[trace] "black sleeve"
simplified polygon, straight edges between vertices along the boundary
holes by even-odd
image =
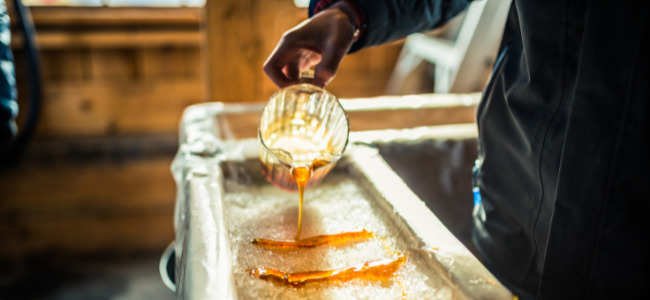
[[[412,33],[430,30],[442,25],[465,9],[471,0],[356,0],[365,15],[366,28],[364,33],[353,46],[350,52],[353,52],[362,48],[378,45],[403,38]],[[309,13],[311,18],[313,14],[313,9],[318,0],[311,0]]]

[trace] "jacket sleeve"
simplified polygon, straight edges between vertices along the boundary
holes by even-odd
[[[15,119],[18,113],[18,105],[15,100],[17,96],[15,87],[16,83],[15,79],[13,58],[10,46],[10,39],[9,18],[4,1],[0,0],[0,147],[10,142],[15,137],[17,129],[16,128]]]
[[[403,38],[412,33],[430,30],[442,25],[464,10],[472,0],[354,0],[359,6],[364,14],[366,26],[364,33],[355,43],[349,52],[354,52],[363,48],[382,44]],[[309,12],[310,17],[313,16],[314,9],[319,0],[311,0]]]

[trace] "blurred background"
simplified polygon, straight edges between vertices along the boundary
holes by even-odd
[[[307,17],[306,2],[287,0],[221,0],[217,1],[175,0],[23,0],[27,16],[26,23],[34,26],[34,32],[23,29],[14,1],[7,0],[12,32],[11,46],[14,54],[20,113],[17,120],[22,140],[3,155],[0,171],[0,299],[166,299],[175,297],[163,284],[157,271],[162,252],[174,239],[173,217],[176,188],[169,167],[178,146],[178,126],[184,107],[208,101],[235,102],[263,102],[277,89],[262,71],[262,64],[284,32]],[[488,76],[498,41],[488,43],[476,38],[481,18],[490,13],[484,3],[469,23],[461,16],[437,31],[361,51],[345,58],[328,90],[342,98],[348,98],[440,92],[479,92]],[[454,79],[464,72],[473,76],[461,83]],[[462,62],[476,60],[471,70],[463,70]],[[472,47],[471,42],[480,42],[485,47]],[[470,53],[472,48],[481,48],[481,53]],[[442,48],[443,56],[432,55]],[[448,53],[460,53],[453,59]]]

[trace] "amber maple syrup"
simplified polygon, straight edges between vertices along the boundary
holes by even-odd
[[[296,287],[300,287],[306,284],[322,282],[344,282],[356,279],[387,282],[397,270],[406,260],[406,255],[401,255],[394,258],[376,260],[341,268],[322,271],[310,271],[290,273],[269,268],[257,268],[250,270],[250,274],[260,278],[282,284]]]
[[[294,167],[291,171],[293,177],[298,187],[299,197],[299,212],[298,219],[297,232],[295,238],[297,242],[300,238],[302,227],[302,221],[303,203],[304,193],[305,187],[311,175],[311,166],[297,166],[299,167]]]
[[[354,243],[361,242],[375,237],[373,233],[364,229],[364,230],[353,232],[347,232],[329,235],[320,235],[295,241],[281,241],[257,238],[251,241],[252,244],[270,250],[292,250],[309,248],[313,248],[326,245],[331,246],[339,246]]]
[[[267,249],[277,251],[306,249],[321,246],[340,246],[372,239],[379,239],[387,252],[395,258],[376,260],[337,269],[309,271],[291,273],[275,269],[262,267],[249,270],[249,273],[262,279],[289,286],[298,287],[311,283],[322,283],[345,282],[355,279],[385,282],[392,278],[395,272],[406,260],[406,255],[391,249],[386,239],[364,229],[360,231],[326,235],[320,235],[294,241],[280,241],[265,239],[252,239],[251,244]],[[402,282],[398,280],[402,295],[402,299],[406,299],[406,291]]]
[[[391,249],[386,239],[382,237],[378,237],[366,230],[327,235],[319,235],[304,239],[300,238],[302,227],[302,215],[305,189],[312,180],[320,181],[334,164],[324,156],[317,157],[305,164],[303,159],[302,164],[296,164],[292,155],[284,149],[273,149],[275,157],[294,162],[291,167],[271,164],[262,162],[262,170],[267,179],[275,185],[284,189],[293,190],[297,189],[299,196],[299,205],[297,230],[294,241],[281,241],[258,238],[251,241],[252,244],[266,249],[277,251],[306,249],[321,246],[339,246],[375,238],[381,241],[386,251],[395,257],[391,259],[380,259],[337,269],[308,271],[291,273],[270,268],[261,267],[249,270],[250,274],[269,281],[288,286],[299,287],[312,283],[324,283],[345,282],[355,279],[385,282],[392,278],[397,269],[407,260],[405,255]],[[406,294],[402,281],[397,281],[402,291],[402,299],[406,299]],[[318,155],[312,152],[311,157]]]
[[[298,227],[295,239],[300,240],[302,222],[302,214],[305,190],[318,184],[331,169],[340,156],[331,154],[334,151],[329,143],[323,144],[322,139],[315,138],[324,134],[319,129],[304,125],[310,120],[296,119],[289,121],[283,120],[270,124],[268,132],[277,132],[264,137],[265,145],[260,153],[261,171],[270,183],[282,189],[290,191],[299,191],[299,204]]]
[[[274,251],[297,250],[326,246],[337,247],[376,238],[380,240],[392,258],[373,260],[336,269],[303,271],[294,273],[263,267],[251,269],[249,273],[262,279],[289,286],[300,287],[312,283],[325,283],[344,282],[356,279],[385,282],[392,278],[397,269],[407,260],[405,255],[392,250],[385,239],[365,230],[335,234],[314,236],[309,238],[301,239],[303,206],[305,190],[318,184],[331,169],[340,156],[328,153],[336,153],[331,143],[323,144],[317,137],[323,134],[319,128],[309,126],[311,120],[295,115],[289,120],[282,119],[268,125],[268,130],[259,134],[265,145],[260,154],[262,172],[270,183],[282,189],[299,192],[299,198],[297,233],[293,241],[281,241],[258,238],[251,241],[253,245]],[[402,289],[403,298],[406,296],[402,282],[396,281]]]

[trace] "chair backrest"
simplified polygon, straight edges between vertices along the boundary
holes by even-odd
[[[414,33],[407,37],[396,65],[387,84],[386,94],[398,94],[402,85],[410,73],[414,71],[418,64],[424,60],[435,65],[434,93],[464,93],[477,92],[482,90],[491,71],[510,6],[512,0],[485,0],[472,2],[462,16],[458,16],[456,20],[452,20],[444,27],[433,32],[425,33]]]
[[[448,89],[449,92],[459,93],[481,91],[488,77],[496,55],[512,0],[486,0],[484,1],[475,1],[469,6],[453,47],[457,61],[455,70],[451,70],[449,81],[450,85]]]

